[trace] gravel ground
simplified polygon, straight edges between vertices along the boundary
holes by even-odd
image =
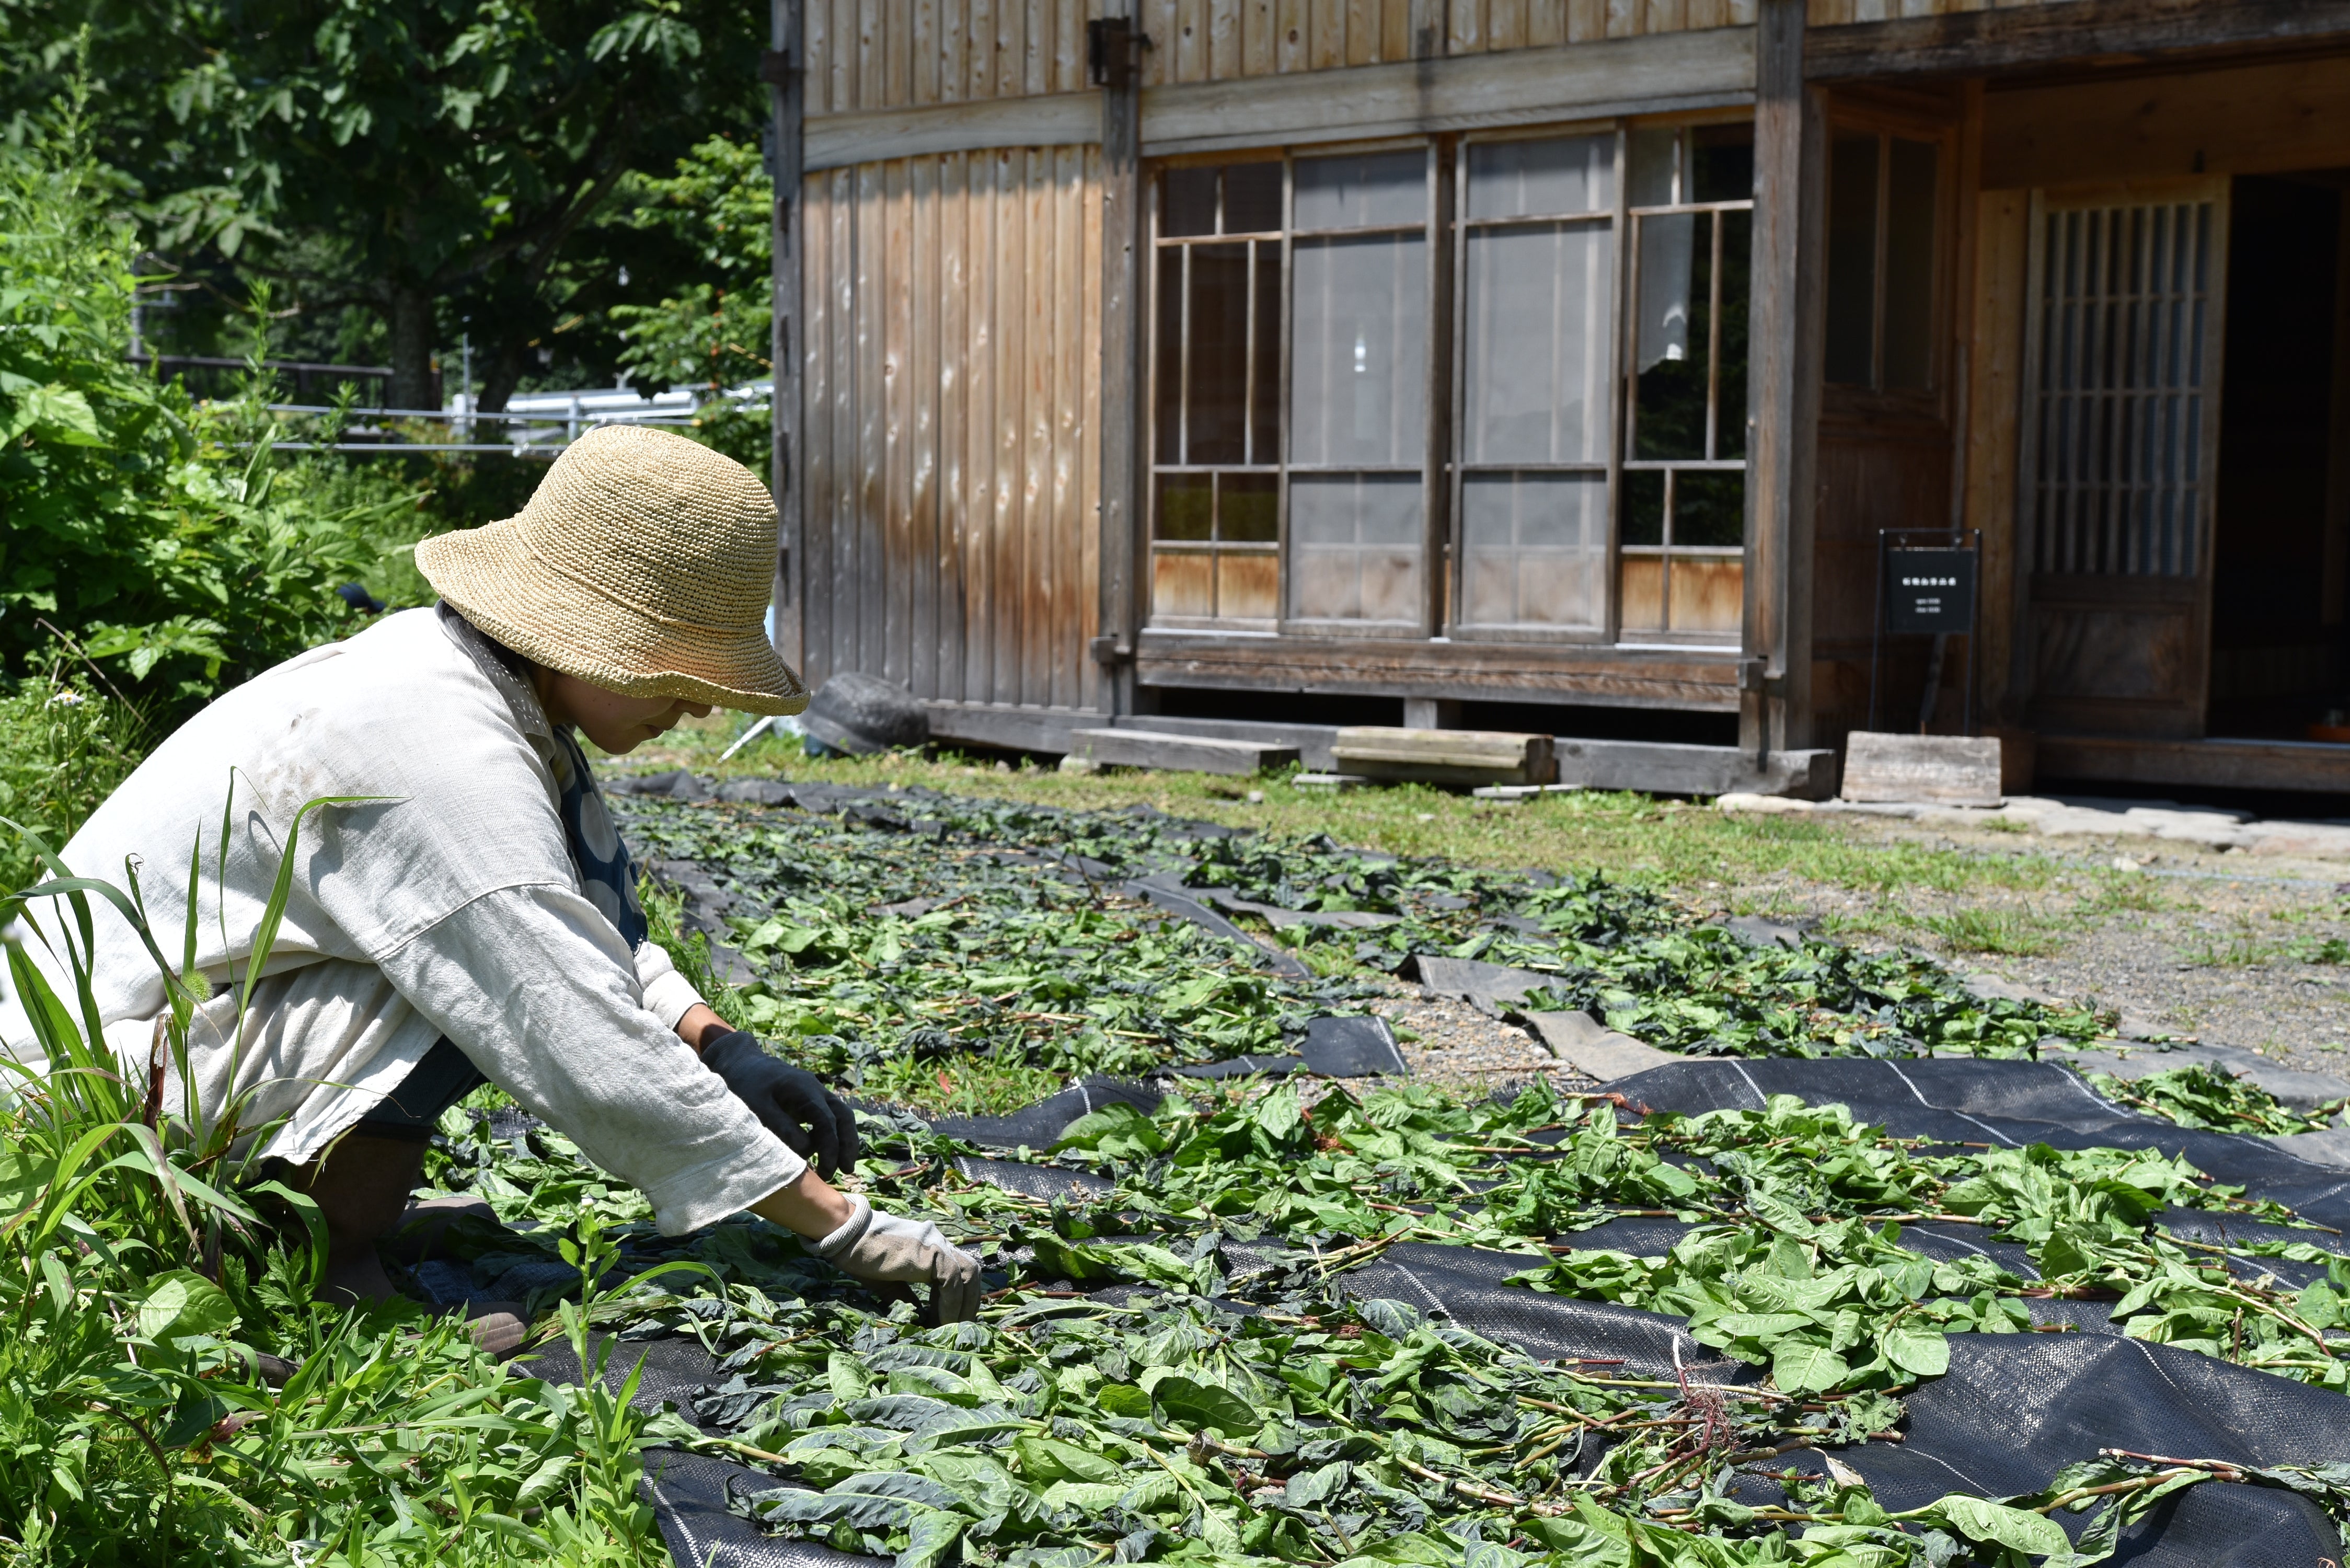
[[[1398,1028],[1401,1050],[1417,1081],[1463,1092],[1484,1094],[1545,1076],[1563,1091],[1589,1092],[1599,1085],[1555,1059],[1528,1031],[1487,1016],[1469,1003],[1452,999],[1425,999],[1415,985],[1398,981],[1392,998],[1371,1003],[1372,1010],[1388,1017]]]
[[[1846,822],[1840,829],[1859,838],[1910,842],[1985,857],[2042,856],[2058,864],[2050,884],[2030,891],[1977,889],[1948,897],[1912,888],[1894,894],[1909,911],[1939,915],[1958,929],[1966,912],[2012,918],[2031,931],[2017,946],[2046,948],[2038,952],[1988,952],[1965,940],[1929,939],[1923,944],[1957,969],[1991,974],[2033,992],[2115,1011],[2128,1026],[2159,1029],[2262,1053],[2297,1067],[2350,1077],[2350,864],[2246,855],[2140,837],[2049,840],[2007,833],[1951,831],[1881,820]],[[1734,890],[1739,900],[1819,919],[1831,931],[1842,923],[1865,926],[1887,897],[1783,880]]]

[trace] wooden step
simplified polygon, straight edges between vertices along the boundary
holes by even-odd
[[[1331,750],[1337,772],[1377,778],[1473,785],[1548,784],[1557,775],[1551,735],[1460,730],[1427,730],[1369,726],[1340,728]]]
[[[1295,746],[1143,730],[1106,728],[1073,731],[1071,740],[1076,753],[1100,764],[1240,775],[1246,775],[1298,763],[1300,753]]]

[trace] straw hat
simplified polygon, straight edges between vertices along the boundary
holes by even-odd
[[[480,630],[536,663],[625,696],[671,696],[766,714],[798,713],[808,697],[765,636],[764,621],[776,560],[777,514],[766,490],[744,466],[681,435],[652,428],[615,425],[591,431],[560,453],[518,516],[425,540],[415,548],[417,567],[442,597]]]

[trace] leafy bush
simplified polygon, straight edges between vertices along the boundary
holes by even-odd
[[[660,1560],[649,1511],[637,1502],[642,1421],[628,1405],[636,1379],[608,1389],[584,1315],[613,1250],[590,1213],[561,1247],[581,1272],[585,1303],[562,1303],[559,1317],[590,1386],[568,1389],[515,1376],[476,1348],[458,1320],[433,1321],[411,1303],[342,1310],[313,1302],[315,1245],[288,1245],[277,1233],[322,1235],[317,1207],[255,1166],[268,1128],[241,1128],[239,1108],[174,1104],[162,1073],[122,1075],[111,1051],[78,1021],[97,1016],[90,975],[78,971],[74,995],[57,997],[17,946],[6,951],[10,987],[33,1021],[46,1064],[36,1071],[0,1056],[7,1087],[0,1101],[0,1563],[14,1568],[92,1564],[513,1563],[643,1564]],[[105,885],[55,882],[27,891],[68,892],[68,923],[88,929],[89,896],[102,894],[150,940],[169,1003],[156,1048],[185,1067],[185,1033],[204,978],[168,966],[129,896]],[[286,899],[281,886],[262,923],[274,931]],[[60,937],[47,902],[26,916]],[[267,939],[258,941],[246,984],[267,965]],[[0,928],[25,908],[0,902]],[[184,949],[195,947],[192,899]]]
[[[0,155],[0,675],[21,675],[62,630],[167,719],[302,649],[350,629],[355,617],[333,591],[373,565],[367,508],[321,512],[282,486],[263,386],[229,406],[196,406],[180,387],[157,384],[127,360],[139,238],[127,222],[109,213],[99,176],[76,154],[72,114],[56,138]]]
[[[141,756],[147,728],[143,714],[131,703],[67,668],[59,659],[42,678],[23,681],[13,694],[0,697],[0,815],[23,824],[51,841],[63,843],[131,771]],[[17,835],[0,835],[0,894],[27,884],[40,870],[36,857]]]

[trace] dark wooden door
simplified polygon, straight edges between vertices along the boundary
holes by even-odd
[[[2182,738],[2203,733],[2209,681],[2213,508],[2228,222],[2226,180],[2214,178],[2064,194],[2039,193],[2033,202],[2026,307],[2025,400],[2021,432],[2019,515],[2024,635],[2017,639],[2017,679],[2040,729]]]

